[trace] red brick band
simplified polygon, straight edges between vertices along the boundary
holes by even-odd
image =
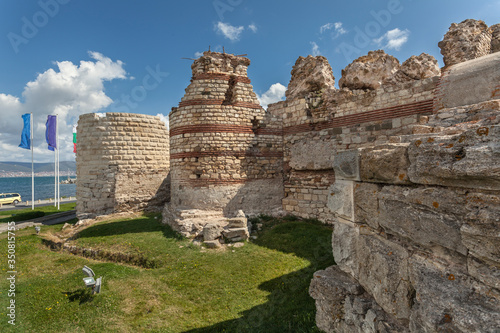
[[[179,107],[191,106],[200,105],[229,105],[235,107],[243,107],[255,109],[259,109],[263,108],[258,104],[249,102],[236,102],[228,104],[226,104],[224,100],[220,99],[193,99],[191,100],[183,101],[179,103]]]
[[[259,128],[254,130],[254,134],[257,135],[267,135],[282,136],[283,134],[283,130],[281,129],[273,129],[263,128]]]
[[[232,106],[239,107],[243,107],[255,109],[260,109],[263,107],[260,105],[255,103],[247,102],[236,102],[229,104]]]
[[[283,129],[284,135],[312,131],[319,131],[325,129],[350,126],[370,122],[398,118],[413,115],[431,113],[433,112],[433,100],[427,100],[403,105],[368,111],[356,114],[337,117],[329,121],[325,121],[316,123],[309,123],[286,127]]]
[[[275,178],[254,177],[256,178],[231,179],[201,179],[181,180],[177,183],[184,185],[188,185],[194,187],[201,187],[213,185],[230,185],[250,183],[250,182],[260,180],[271,180]]]
[[[185,180],[179,181],[179,184],[192,186],[193,187],[200,187],[214,185],[224,185],[243,184],[250,181],[249,179],[238,179],[240,180],[234,179],[223,180],[219,179],[195,179],[193,180]]]
[[[191,106],[198,105],[222,105],[224,101],[225,100],[219,99],[193,99],[191,100],[183,101],[179,103],[179,107]]]
[[[256,152],[248,151],[204,151],[202,152],[188,152],[171,154],[170,157],[171,160],[175,159],[207,157],[224,157],[228,156],[237,157],[262,157],[273,158],[271,157],[282,158],[283,156],[283,152],[271,151]]]
[[[253,131],[251,126],[238,125],[228,124],[203,124],[201,125],[190,125],[177,127],[170,129],[170,138],[176,135],[180,135],[188,133],[231,133],[244,134],[267,135],[275,135],[282,136],[282,131],[278,129],[270,129],[260,128]]]
[[[239,125],[227,124],[204,124],[200,125],[191,125],[175,127],[170,130],[170,137],[183,134],[190,133],[230,133],[249,134],[253,134],[252,127],[250,126]]]
[[[192,80],[224,80],[228,81],[232,79],[233,79],[234,82],[238,82],[250,84],[251,80],[247,77],[243,76],[233,76],[228,74],[216,73],[202,73],[196,75],[192,77]]]

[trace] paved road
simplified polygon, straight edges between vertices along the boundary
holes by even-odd
[[[0,211],[7,210],[16,210],[29,208],[33,207],[32,206],[30,202],[27,206],[26,202],[21,202],[15,206],[12,204],[6,205],[2,205],[2,207],[0,207]],[[54,205],[54,201],[45,200],[35,201],[35,207],[40,207],[45,206]],[[61,199],[61,204],[66,203],[72,203],[76,202],[76,199]]]
[[[38,218],[26,221],[16,222],[16,230],[17,230],[38,225],[51,225],[60,223],[68,221],[72,219],[76,218],[76,210],[67,211],[48,215]],[[3,222],[0,226],[0,233],[4,232],[8,230],[8,224]]]

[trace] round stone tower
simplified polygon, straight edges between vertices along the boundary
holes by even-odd
[[[170,120],[171,202],[167,209],[171,212],[186,210],[219,211],[228,216],[234,215],[240,208],[246,213],[259,210],[264,213],[263,207],[280,207],[283,194],[282,177],[282,149],[281,122],[272,119],[260,105],[247,76],[247,68],[251,61],[244,57],[207,51],[192,64],[192,80],[177,108],[173,108],[169,116]]]

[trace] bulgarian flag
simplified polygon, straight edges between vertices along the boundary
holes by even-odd
[[[77,131],[77,125],[74,125],[73,128],[73,138],[74,148],[73,152],[76,153],[76,149],[77,137],[76,139]]]

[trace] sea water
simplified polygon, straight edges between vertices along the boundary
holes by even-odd
[[[32,195],[32,177],[15,177],[13,178],[0,178],[0,193],[19,193],[23,201],[31,201]],[[52,198],[54,198],[54,179],[53,175],[48,177],[35,177],[34,179],[35,197],[34,195],[35,200],[42,200]],[[75,197],[76,193],[76,184],[60,184],[60,191],[61,197]],[[66,177],[60,177],[60,181],[68,179]]]

